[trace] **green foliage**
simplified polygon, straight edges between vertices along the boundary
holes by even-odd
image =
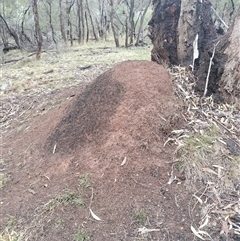
[[[0,240],[3,241],[19,241],[19,235],[18,233],[14,231],[9,231],[8,230],[4,231],[1,235],[0,233]]]
[[[74,237],[74,241],[85,241],[89,240],[89,238],[86,232],[82,230],[78,230]]]
[[[66,192],[59,196],[57,200],[64,205],[65,205],[65,206],[70,204],[71,205],[83,205],[84,203],[84,202],[79,194],[76,193],[71,191],[66,191]]]
[[[8,180],[7,175],[3,173],[0,173],[0,190],[5,186]]]
[[[81,177],[79,181],[80,186],[84,188],[85,188],[85,189],[90,187],[90,176],[87,172],[87,174],[83,174],[85,175]]]
[[[133,215],[133,223],[139,226],[142,225],[144,225],[145,221],[146,223],[147,217],[147,216],[145,212],[143,211],[145,210],[139,210],[141,211],[136,211]]]

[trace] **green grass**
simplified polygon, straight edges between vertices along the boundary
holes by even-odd
[[[88,173],[84,174],[80,179],[79,182],[80,186],[84,188],[85,189],[90,187],[90,175]]]
[[[0,189],[1,191],[2,187],[3,189],[6,184],[8,180],[8,178],[6,174],[4,173],[0,173]]]
[[[71,191],[66,191],[66,192],[60,195],[57,199],[60,203],[66,206],[67,205],[83,205],[84,203],[84,202],[80,195],[75,192]]]
[[[19,237],[20,236],[17,232],[13,231],[9,231],[8,230],[4,231],[1,235],[0,233],[0,241],[18,241],[20,240]]]
[[[89,240],[89,238],[86,232],[81,229],[77,231],[77,232],[74,236],[74,241],[85,241]]]
[[[135,212],[134,211],[133,218],[133,223],[139,226],[144,225],[144,223],[145,223],[147,219],[147,215],[144,210],[140,210]]]

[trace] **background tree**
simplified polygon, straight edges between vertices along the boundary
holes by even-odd
[[[38,9],[37,0],[33,0],[32,5],[34,17],[35,27],[35,34],[37,35],[35,35],[37,42],[37,47],[38,47],[37,49],[36,58],[39,59],[41,58],[41,54],[42,44],[43,40],[41,31],[39,21]]]
[[[145,17],[147,17],[151,11],[148,6],[150,0],[60,0],[56,1],[52,0],[39,0],[35,1],[38,9],[38,18],[42,39],[42,48],[46,49],[51,48],[55,45],[58,47],[61,42],[72,45],[76,39],[79,44],[92,40],[110,40],[115,39],[116,46],[121,46],[120,41],[126,40],[126,47],[131,46],[135,41],[139,44],[147,34],[146,27],[148,22]],[[39,38],[36,31],[36,25],[35,20],[37,20],[35,13],[31,11],[33,4],[33,0],[2,0],[3,3],[0,10],[0,23],[1,27],[0,34],[0,45],[15,48],[21,48],[31,50],[38,48],[39,42]]]

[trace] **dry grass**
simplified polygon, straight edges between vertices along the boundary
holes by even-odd
[[[41,60],[36,60],[34,55],[32,55],[26,52],[21,52],[18,50],[14,50],[4,55],[3,62],[6,62],[1,69],[2,75],[0,82],[0,91],[2,95],[10,95],[16,93],[26,93],[33,89],[44,92],[51,90],[58,89],[68,86],[72,86],[76,85],[80,82],[86,81],[90,81],[108,68],[119,62],[127,60],[150,60],[150,51],[149,47],[115,48],[112,42],[105,42],[93,46],[92,44],[81,46],[76,44],[74,47],[66,47],[62,46],[57,49],[59,50],[50,50],[42,53],[42,56]],[[8,61],[15,59],[22,59],[16,62],[7,63]],[[82,71],[81,68],[91,65],[91,68]]]
[[[202,220],[197,229],[192,227],[193,233],[200,238],[207,238],[211,241],[211,230],[215,229],[217,223],[221,222],[222,226],[221,235],[227,237],[230,231],[234,235],[240,235],[240,173],[240,142],[238,137],[240,125],[239,111],[233,106],[226,104],[220,104],[214,103],[212,97],[202,98],[194,94],[194,78],[190,72],[186,72],[185,68],[179,68],[175,67],[171,72],[176,89],[176,93],[184,102],[185,110],[184,117],[187,123],[184,129],[173,131],[166,143],[170,142],[174,142],[177,146],[174,165],[177,170],[185,174],[186,178],[185,186],[193,193],[193,197],[189,204],[189,213],[194,220],[194,211],[198,205],[202,211],[200,214]]]

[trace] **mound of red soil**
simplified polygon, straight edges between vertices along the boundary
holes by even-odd
[[[145,148],[150,150],[153,142],[161,140],[178,124],[178,117],[176,114],[177,104],[173,93],[171,81],[167,72],[163,67],[153,63],[145,61],[139,62],[132,62],[128,61],[120,64],[97,78],[74,102],[66,116],[61,120],[47,140],[45,150],[50,153],[55,152],[67,153],[78,152],[83,152],[85,148],[92,148],[91,153],[98,151],[102,153],[107,151],[109,156],[117,156],[121,159],[128,154]]]
[[[189,227],[191,222],[188,214],[189,196],[183,185],[167,184],[172,167],[166,162],[171,162],[175,148],[171,146],[164,146],[168,133],[182,124],[180,107],[174,95],[171,80],[166,70],[161,66],[155,63],[146,61],[131,61],[121,63],[100,76],[69,104],[54,109],[38,119],[18,141],[12,146],[16,152],[22,147],[25,164],[20,173],[17,167],[11,169],[12,180],[4,190],[4,202],[2,209],[4,214],[20,217],[21,225],[37,227],[32,232],[32,240],[72,240],[74,234],[80,229],[87,233],[91,240],[103,241],[110,240],[135,240],[142,237],[142,240],[193,240]],[[29,214],[51,199],[62,193],[66,188],[81,193],[85,203],[83,207],[72,207],[68,206],[56,208],[49,214],[45,211],[46,219],[37,220],[38,225],[29,220]],[[82,189],[79,185],[79,178],[89,173],[91,188]],[[138,233],[138,228],[143,226],[159,230],[144,234]],[[102,219],[98,222],[89,216],[89,206]],[[13,162],[19,158],[17,154],[11,157]],[[61,225],[55,225],[61,219]]]

